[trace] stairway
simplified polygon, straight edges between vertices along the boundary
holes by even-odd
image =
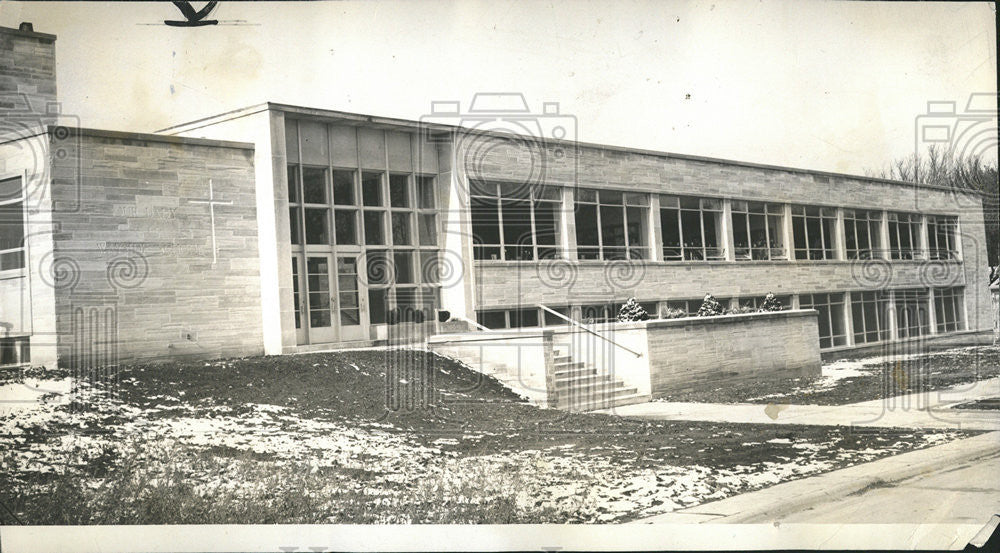
[[[526,399],[533,404],[566,411],[579,412],[603,409],[645,402],[651,399],[649,394],[640,394],[636,387],[631,387],[622,380],[610,376],[591,364],[575,360],[570,345],[555,343],[553,347],[554,360],[548,384],[544,375],[535,374],[525,378],[518,366],[512,366],[499,360],[495,355],[492,361],[485,361],[481,345],[437,347],[434,351],[461,361],[473,370],[493,377],[503,385]],[[543,353],[539,350],[535,350],[539,356]],[[529,386],[526,381],[536,382]],[[554,389],[546,390],[550,386]]]
[[[556,345],[554,351],[554,376],[556,395],[556,403],[555,408],[574,412],[589,411],[645,402],[650,400],[649,394],[639,394],[637,388],[629,386],[620,379],[614,379],[606,374],[599,374],[597,369],[582,362],[575,361],[570,353],[570,347],[563,345]]]

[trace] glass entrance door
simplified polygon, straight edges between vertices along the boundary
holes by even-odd
[[[332,342],[336,340],[336,333],[334,325],[334,314],[335,298],[332,284],[331,255],[316,255],[310,254],[306,256],[307,314],[305,318],[308,323],[308,337],[310,343],[317,343]]]
[[[368,339],[366,312],[364,308],[364,296],[361,292],[361,286],[358,276],[358,255],[337,255],[337,271],[338,301],[336,308],[339,319],[340,340],[343,341]]]

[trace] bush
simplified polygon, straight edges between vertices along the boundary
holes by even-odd
[[[627,322],[644,321],[650,318],[648,313],[637,303],[635,298],[631,298],[621,307],[617,317],[617,322]]]
[[[740,306],[726,310],[726,314],[740,314],[755,313],[759,311],[753,307],[748,305],[743,305],[745,306]]]
[[[726,312],[723,307],[713,295],[709,293],[705,297],[701,306],[698,311],[697,316],[715,316],[722,315]]]
[[[783,309],[782,305],[776,298],[773,293],[769,292],[766,296],[759,310],[763,312],[774,311],[779,311]]]
[[[668,307],[667,309],[661,312],[661,318],[666,319],[670,319],[683,318],[688,316],[687,312],[683,309],[671,308]]]

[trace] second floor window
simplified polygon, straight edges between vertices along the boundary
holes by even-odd
[[[561,197],[561,190],[557,187],[530,187],[523,184],[474,181],[470,185],[472,230],[474,241],[474,258],[478,260],[495,260],[524,261],[553,258],[558,255]]]
[[[836,209],[807,206],[792,206],[792,221],[795,250],[795,259],[826,260],[835,259],[835,245]]]
[[[888,215],[889,246],[891,259],[899,259],[906,260],[917,259],[921,258],[920,247],[920,216],[916,214],[891,212]]]
[[[663,242],[663,259],[667,261],[688,260],[716,260],[725,259],[724,238],[721,233],[722,201],[715,199],[702,199],[690,197],[660,196],[660,211]]]
[[[847,259],[870,259],[880,257],[881,253],[881,212],[846,209],[844,213],[845,240]]]
[[[957,223],[957,217],[939,216],[928,216],[927,221],[928,246],[930,259],[957,259],[956,237]]]
[[[575,216],[578,252],[578,259],[601,259],[605,260],[626,259],[649,259],[648,234],[648,195],[605,190],[579,189],[576,191]]]
[[[734,255],[736,260],[761,260],[788,259],[783,237],[784,206],[780,204],[734,200],[732,204],[732,214],[734,245]]]

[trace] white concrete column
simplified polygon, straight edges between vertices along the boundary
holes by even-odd
[[[933,287],[928,287],[928,310],[929,330],[929,334],[933,335],[938,333],[936,324],[937,320],[936,306],[935,295],[935,291]]]
[[[725,250],[725,261],[735,261],[733,224],[732,221],[732,203],[731,199],[723,199],[722,226],[722,233],[724,242],[722,246]]]
[[[787,259],[791,260],[795,260],[794,243],[794,234],[792,222],[792,205],[785,203],[783,211],[783,229]]]
[[[897,313],[894,294],[892,291],[887,291],[888,300],[887,307],[887,317],[889,340],[891,341],[897,339],[898,330]]]
[[[659,262],[663,261],[662,244],[662,226],[660,214],[660,199],[658,194],[650,194],[649,210],[648,217],[648,227],[649,231],[648,242],[651,248],[650,260]]]
[[[837,216],[835,226],[835,254],[837,260],[847,260],[845,223],[844,212],[844,208],[837,208]]]
[[[561,258],[573,260],[577,259],[577,244],[575,224],[575,196],[573,187],[562,187],[562,215],[560,225],[560,236]]]
[[[888,220],[888,210],[882,210],[880,229],[881,252],[879,252],[879,257],[883,259],[891,259],[891,256],[889,252],[890,246]]]
[[[849,346],[854,346],[855,344],[853,324],[853,297],[851,292],[849,291],[844,292],[844,318],[846,345]],[[839,217],[839,221],[843,221],[842,216]],[[838,210],[841,215],[842,215],[842,210]]]
[[[929,250],[929,243],[927,231],[928,229],[927,217],[924,215],[920,215],[920,220],[918,241],[920,253],[919,259],[930,259]]]

